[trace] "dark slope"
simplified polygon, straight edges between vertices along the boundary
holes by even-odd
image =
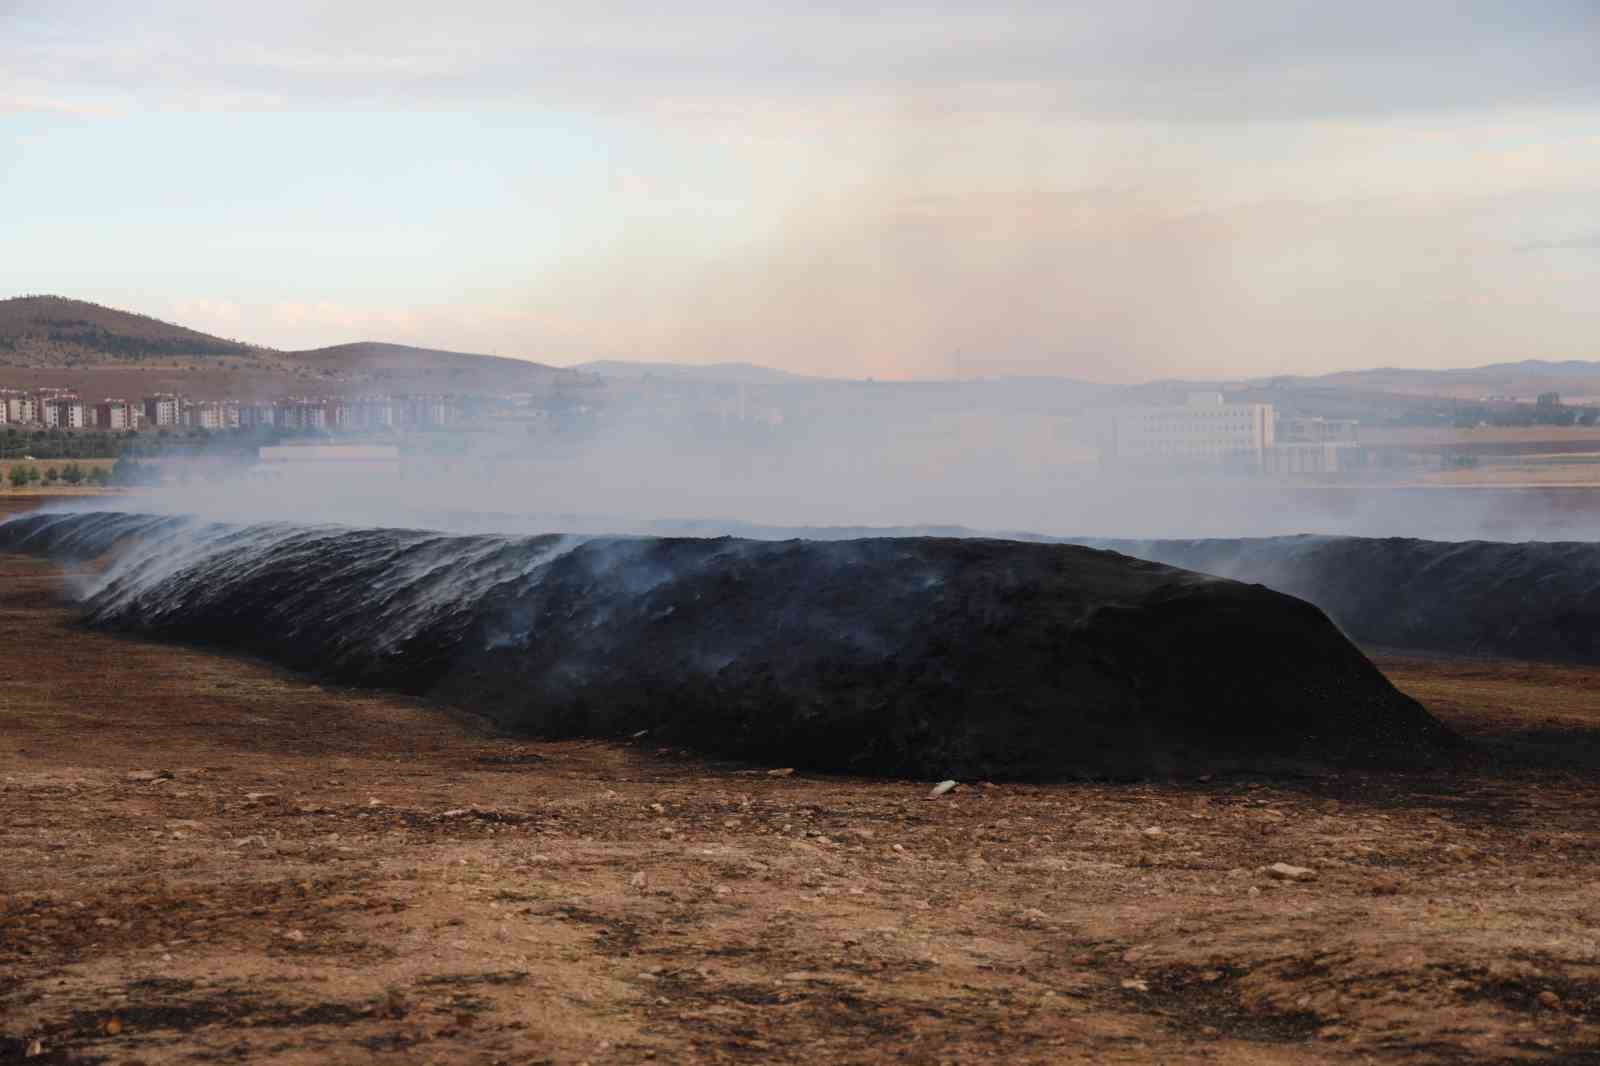
[[[1176,540],[1091,540],[1084,543],[1172,565],[1263,585],[1317,604],[1352,638],[1365,643],[1439,651],[1561,661],[1600,662],[1600,544],[1581,542],[1446,542],[1401,538],[1300,536],[1250,539]]]
[[[28,516],[0,526],[0,548],[71,558],[115,556],[108,572],[85,591],[89,620],[100,625],[251,651],[330,679],[404,689],[480,711],[508,727],[548,736],[618,736],[649,729],[653,742],[813,768],[902,775],[1025,778],[1183,773],[1294,760],[1404,762],[1447,745],[1449,733],[1387,681],[1314,607],[1278,593],[1075,546],[960,539],[753,542],[729,539],[455,537],[411,531],[277,525],[239,527],[176,519],[93,514]]]

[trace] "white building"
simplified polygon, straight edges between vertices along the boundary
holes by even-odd
[[[182,405],[181,424],[190,427],[217,430],[225,428],[227,424],[225,406],[218,401],[201,401]]]
[[[170,394],[158,394],[144,398],[144,422],[146,426],[157,427],[171,427],[179,424],[180,414],[180,402],[177,396]]]
[[[1262,469],[1265,455],[1275,442],[1275,417],[1272,405],[1256,403],[1225,403],[1218,393],[1193,393],[1184,405],[1127,409],[1110,412],[1102,444],[1102,459],[1115,465],[1183,468],[1210,466]]]
[[[34,423],[38,418],[38,405],[32,396],[20,393],[11,393],[5,397],[6,419],[9,423],[18,424],[27,424]]]
[[[85,425],[84,408],[80,398],[68,396],[58,396],[44,401],[44,423],[47,428],[68,429],[82,429]]]

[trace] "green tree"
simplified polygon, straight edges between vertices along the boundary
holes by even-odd
[[[60,472],[56,467],[52,466],[46,469],[44,473],[44,482],[49,485],[52,485],[58,481],[60,477]]]
[[[17,489],[21,489],[29,483],[28,468],[16,463],[10,469],[8,473],[8,479],[13,487]]]
[[[67,463],[62,472],[61,479],[70,485],[76,486],[82,483],[85,478],[84,470],[76,461]]]

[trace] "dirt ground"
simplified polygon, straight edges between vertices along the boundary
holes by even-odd
[[[930,800],[930,782],[827,778],[712,763],[647,744],[524,742],[395,696],[322,688],[253,661],[82,631],[61,596],[62,574],[41,560],[0,557],[0,1061],[145,1063],[193,1061],[565,1063],[700,1062],[1600,1062],[1600,691],[1596,671],[1538,665],[1379,656],[1390,677],[1473,738],[1474,754],[1450,771],[1171,783],[992,786],[972,781]],[[1263,869],[1280,862],[1311,872],[1282,880]]]

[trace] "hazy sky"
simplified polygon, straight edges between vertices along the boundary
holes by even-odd
[[[257,3],[0,0],[0,295],[51,291],[145,311],[226,335],[288,348],[378,338],[564,362],[601,358],[755,361],[799,371],[892,377],[1041,372],[1102,379],[1307,372],[1376,365],[1449,366],[1522,358],[1600,358],[1600,10],[1598,0],[1120,0],[1091,3],[612,3],[374,0]]]

